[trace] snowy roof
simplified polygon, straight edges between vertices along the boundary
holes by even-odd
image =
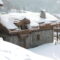
[[[59,19],[53,15],[47,12],[45,12],[46,18],[42,18],[40,17],[41,13],[42,12],[38,13],[40,12],[26,12],[26,18],[27,18],[33,23],[32,26],[35,22],[37,26],[39,24],[37,23],[45,22],[46,23],[50,23],[54,21],[58,21]]]
[[[3,14],[3,15],[1,15],[1,19],[2,21],[1,21],[5,27],[6,26],[8,29],[14,29],[17,28],[14,24],[14,21],[19,22],[20,20],[23,20],[24,18],[27,18],[28,20],[30,20],[30,26],[29,27],[32,27],[32,26],[39,26],[39,23],[43,22],[47,24],[47,23],[54,23],[53,21],[57,22],[59,19],[54,16],[48,13],[48,12],[45,12],[46,18],[44,19],[40,17],[40,13],[39,12],[29,12],[29,11],[25,11],[24,13],[11,12],[7,14]],[[3,22],[4,21],[4,22]]]
[[[48,20],[57,20],[58,18],[53,15],[45,11],[40,12],[40,17],[43,18],[45,14],[45,18],[44,19],[48,19]],[[43,12],[43,13],[42,13]]]
[[[21,47],[8,42],[2,40],[2,38],[0,38],[0,60],[18,60],[16,59],[21,60],[38,60],[36,59],[41,60],[53,60],[53,59],[48,57],[36,54],[26,49]]]
[[[44,10],[45,18],[41,18],[43,19],[41,20],[47,24],[48,23],[54,23],[58,21],[59,21],[59,19],[53,15],[45,11]],[[43,17],[44,16],[41,12],[40,14],[40,19],[42,14]]]
[[[1,17],[0,23],[8,29],[17,29],[17,25],[16,27],[14,23],[13,25],[13,23],[10,19],[9,21],[9,17],[6,13],[5,15],[1,15],[0,17]]]

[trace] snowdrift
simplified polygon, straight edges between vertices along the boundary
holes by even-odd
[[[2,40],[4,39],[0,38],[0,60],[38,60],[36,59],[41,60],[53,60],[53,59],[40,55],[39,55],[27,50],[28,49],[23,48],[8,42]]]

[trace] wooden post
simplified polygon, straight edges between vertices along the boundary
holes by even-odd
[[[57,42],[58,40],[58,36],[59,28],[59,24],[57,24]]]

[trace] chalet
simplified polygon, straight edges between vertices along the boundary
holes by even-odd
[[[23,18],[22,20],[21,19],[19,21],[14,21],[13,23],[11,20],[10,21],[8,17],[11,17],[7,15],[1,15],[0,19],[1,18],[1,20],[0,20],[0,36],[2,36],[4,40],[11,42],[12,43],[16,44],[26,48],[31,48],[31,47],[34,47],[40,45],[40,44],[49,43],[49,42],[53,42],[53,28],[50,21],[50,23],[46,23],[45,21],[44,22],[39,20],[39,19],[37,23],[35,20],[33,23],[31,20],[25,17],[25,18]],[[42,19],[44,19],[44,20],[46,19],[45,17],[42,17]],[[31,22],[33,26],[31,26]],[[37,25],[34,25],[34,24],[37,24]],[[4,19],[4,17],[6,18]],[[57,19],[57,18],[55,20]],[[43,15],[42,15],[43,16]],[[8,16],[8,17],[7,17]],[[41,17],[40,17],[41,18]],[[48,19],[47,20],[48,20]],[[54,19],[53,19],[54,20]]]

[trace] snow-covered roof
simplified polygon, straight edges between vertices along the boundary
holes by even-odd
[[[43,19],[52,20],[57,20],[58,18],[51,14],[45,11],[41,11],[40,13],[40,17],[43,18],[45,14],[45,18]],[[43,13],[42,14],[42,12],[43,12]],[[42,16],[41,17],[41,15],[42,15]]]
[[[58,18],[57,18],[53,15],[47,12],[46,13],[46,19],[51,20],[58,20]]]
[[[44,10],[45,18],[42,18],[42,22],[43,20],[46,24],[49,23],[54,23],[58,21],[59,21],[59,19],[53,15],[45,11]],[[42,14],[41,12],[40,15]],[[44,16],[43,14],[42,16]],[[41,16],[40,17],[41,19]]]
[[[14,20],[13,23],[16,19],[18,21],[19,19],[19,21],[24,19],[25,18],[24,14],[25,15],[24,13],[19,13],[13,12],[15,13],[8,13],[9,17],[10,20]]]
[[[2,23],[8,28],[11,29],[11,28],[14,29],[14,28],[18,28],[14,25],[14,21],[19,22],[20,20],[23,20],[24,18],[27,18],[28,20],[30,20],[30,27],[32,27],[32,26],[39,26],[39,23],[43,22],[47,24],[47,23],[53,23],[53,21],[56,21],[54,23],[57,22],[59,19],[54,16],[48,13],[48,12],[45,12],[46,18],[44,19],[40,17],[40,13],[39,12],[29,12],[29,11],[26,11],[22,13],[17,13],[17,12],[10,12],[10,13],[1,16]],[[3,21],[4,21],[4,22]],[[7,22],[8,21],[8,22]],[[7,23],[7,24],[6,24]],[[10,26],[10,27],[9,27]]]
[[[10,19],[9,21],[9,17],[6,13],[5,15],[1,15],[0,18],[1,18],[0,23],[8,29],[17,29],[17,26],[14,24],[13,23]]]
[[[19,46],[13,44],[5,41],[1,41],[1,38],[0,40],[0,60],[18,60],[16,59],[21,60],[38,60],[36,59],[41,60],[53,60],[53,59],[48,57],[36,54],[26,49]]]
[[[46,18],[42,18],[40,17],[41,13],[42,12],[38,13],[40,12],[35,13],[37,12],[26,12],[26,18],[30,19],[30,21],[36,23],[38,26],[38,23],[45,22],[46,23],[50,23],[54,21],[58,21],[59,19],[53,15],[47,12],[45,12]]]

